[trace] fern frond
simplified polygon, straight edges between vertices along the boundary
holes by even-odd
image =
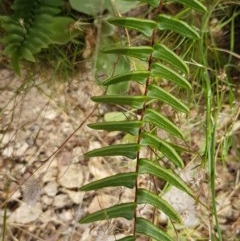
[[[112,76],[103,81],[102,85],[107,87],[115,85],[121,82],[133,83],[138,84],[145,85],[144,94],[135,96],[126,95],[122,96],[118,95],[92,96],[92,100],[99,103],[114,104],[122,106],[126,105],[136,109],[130,111],[141,113],[141,117],[134,120],[113,121],[90,124],[89,127],[107,131],[118,131],[135,135],[137,141],[134,143],[113,145],[93,150],[85,154],[86,157],[107,156],[123,156],[134,159],[136,158],[136,168],[134,172],[121,173],[89,183],[82,187],[81,190],[96,190],[100,188],[116,186],[124,186],[130,188],[135,187],[135,193],[134,202],[117,205],[97,212],[89,215],[81,220],[82,223],[95,221],[117,217],[123,217],[134,220],[134,226],[132,235],[119,240],[137,240],[137,234],[143,234],[156,240],[174,241],[166,232],[160,229],[153,223],[143,218],[138,216],[137,210],[138,204],[148,204],[162,211],[173,220],[177,222],[181,222],[181,218],[177,212],[165,201],[161,199],[160,195],[149,190],[140,188],[137,180],[140,175],[150,175],[163,180],[181,190],[196,200],[192,190],[175,172],[160,165],[157,161],[160,155],[179,168],[184,168],[184,163],[178,151],[177,145],[157,136],[157,130],[164,130],[169,133],[175,138],[179,138],[184,139],[182,132],[176,125],[157,110],[154,109],[160,101],[165,103],[177,111],[188,113],[189,107],[176,97],[157,85],[162,79],[167,80],[174,86],[183,88],[186,92],[192,89],[191,85],[188,81],[186,75],[189,74],[189,69],[183,59],[176,54],[170,49],[160,43],[156,43],[156,31],[168,30],[173,31],[185,38],[196,40],[199,36],[198,32],[191,26],[184,21],[162,14],[157,16],[156,21],[144,19],[128,17],[114,18],[109,20],[110,23],[124,28],[136,30],[145,36],[150,38],[151,46],[134,46],[108,47],[102,51],[106,54],[113,54],[124,55],[127,57],[133,57],[147,62],[147,66],[146,70],[137,70]],[[183,4],[195,10],[204,11],[205,7],[196,0],[178,0]],[[151,157],[141,157],[140,150],[145,147],[152,151]],[[140,2],[146,2],[154,6],[158,5],[155,0],[144,0]]]
[[[20,74],[20,60],[23,58],[33,62],[35,62],[34,54],[38,53],[43,48],[47,48],[51,41],[50,36],[54,29],[51,29],[51,25],[55,20],[56,15],[61,12],[61,7],[64,3],[64,0],[54,0],[49,1],[45,0],[41,1],[37,0],[16,0],[12,6],[14,13],[12,16],[3,17],[1,18],[2,26],[6,32],[6,36],[2,40],[5,46],[3,53],[9,57],[10,57],[14,71],[18,74]]]

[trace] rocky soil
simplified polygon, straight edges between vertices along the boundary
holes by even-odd
[[[119,133],[112,133],[96,132],[81,124],[95,121],[103,116],[106,111],[106,106],[97,107],[93,114],[89,117],[95,105],[89,98],[93,95],[98,95],[103,92],[95,83],[89,71],[79,74],[67,82],[44,76],[29,76],[19,79],[9,70],[3,69],[0,72],[0,200],[1,207],[0,214],[0,232],[6,231],[6,241],[13,241],[58,241],[98,241],[103,240],[110,241],[123,237],[123,234],[131,232],[131,222],[120,219],[97,224],[83,225],[78,222],[84,215],[120,202],[132,200],[133,196],[132,190],[120,188],[108,189],[103,191],[84,193],[79,191],[79,187],[90,181],[108,176],[121,171],[132,169],[134,165],[134,161],[105,158],[93,158],[87,161],[83,155],[86,151],[112,143],[121,142]],[[240,148],[239,135],[240,123],[238,110],[227,108],[220,116],[218,134],[218,145],[226,134],[226,128],[231,130],[231,135],[235,144],[224,163],[219,161],[217,168],[217,206],[221,226],[226,240],[236,240],[240,232],[240,171],[239,152]],[[179,230],[181,240],[191,240],[191,233],[197,241],[199,236],[208,237],[208,213],[197,206],[194,202],[179,191],[172,189],[164,196],[181,214],[185,221],[185,225],[190,227],[187,232]],[[196,184],[193,180],[198,183],[197,191],[202,200],[208,202],[208,193],[207,188],[209,179],[206,173],[198,169],[194,173],[193,168],[201,161],[196,154],[185,154],[186,163],[190,163],[186,169],[180,173],[185,180]],[[190,113],[187,126],[185,117],[178,119],[179,123],[188,135],[189,142],[198,150],[203,147],[203,118],[199,119],[199,113],[195,110]],[[152,182],[147,178],[143,180],[145,186]],[[160,224],[166,221],[163,217],[159,217]],[[194,229],[191,228],[194,222]]]

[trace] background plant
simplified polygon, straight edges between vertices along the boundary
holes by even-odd
[[[118,1],[117,5],[109,3],[105,1],[81,1],[81,4],[74,0],[70,1],[58,0],[51,3],[47,1],[33,1],[17,0],[10,4],[2,2],[1,24],[3,37],[1,42],[4,46],[3,54],[10,58],[15,73],[20,74],[20,61],[24,59],[31,62],[34,62],[48,59],[50,64],[53,62],[57,72],[73,72],[79,62],[86,58],[92,57],[93,50],[97,41],[94,41],[92,37],[99,32],[100,43],[107,42],[112,44],[114,41],[107,37],[113,33],[113,28],[107,23],[106,18],[114,15],[115,11],[124,12],[136,6],[136,2],[126,6],[122,0]],[[100,16],[103,11],[110,12],[104,17]],[[98,58],[98,67],[102,65],[100,55]],[[84,37],[82,32],[86,32],[90,37]],[[109,61],[114,61],[113,55]],[[107,71],[107,67],[105,69],[100,71]],[[100,25],[101,30],[97,31]],[[86,49],[83,48],[86,43]]]

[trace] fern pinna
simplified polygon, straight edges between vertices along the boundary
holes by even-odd
[[[119,131],[135,135],[137,141],[133,143],[112,145],[93,150],[85,154],[88,158],[100,156],[124,156],[132,159],[136,159],[136,165],[135,172],[121,173],[93,182],[81,187],[81,191],[88,191],[108,187],[123,186],[129,188],[135,189],[135,200],[132,202],[119,204],[96,212],[88,215],[80,220],[81,223],[86,223],[120,217],[123,217],[130,220],[134,220],[134,225],[132,235],[119,239],[119,241],[128,241],[136,240],[140,233],[155,240],[167,241],[174,240],[168,234],[159,228],[151,221],[139,216],[137,210],[138,204],[149,204],[165,213],[170,219],[176,222],[182,222],[179,214],[164,200],[160,196],[153,192],[143,188],[139,188],[137,180],[140,175],[145,174],[150,175],[165,180],[168,184],[172,185],[185,192],[194,198],[191,188],[177,175],[173,172],[161,166],[158,161],[158,152],[177,167],[183,168],[184,164],[174,145],[159,137],[156,133],[158,129],[163,129],[172,135],[177,138],[184,138],[182,132],[174,123],[154,109],[154,103],[160,101],[169,105],[177,111],[187,113],[189,108],[177,98],[162,88],[158,86],[157,82],[161,79],[165,79],[171,82],[175,85],[187,90],[191,90],[191,85],[183,76],[189,73],[188,67],[182,59],[171,50],[156,40],[156,32],[169,30],[181,35],[186,38],[195,39],[199,38],[198,32],[184,21],[162,14],[158,14],[156,21],[129,17],[124,17],[109,19],[111,24],[128,29],[136,30],[152,41],[151,46],[124,46],[107,48],[103,51],[107,54],[119,54],[148,61],[148,70],[137,70],[122,74],[109,78],[102,82],[102,85],[107,87],[122,82],[136,81],[136,83],[145,85],[144,95],[133,96],[111,95],[96,96],[91,99],[98,103],[104,103],[122,105],[127,105],[141,113],[140,119],[135,120],[103,122],[90,124],[89,127],[99,130],[112,131]],[[196,0],[177,0],[176,2],[180,3],[191,9],[204,12],[206,9],[201,3]],[[150,158],[140,156],[140,149],[146,147],[152,150],[154,154]],[[158,7],[160,1],[156,0],[141,0],[154,7]]]
[[[23,58],[32,62],[35,62],[34,54],[40,52],[42,48],[47,48],[52,41],[50,37],[54,30],[51,25],[56,20],[55,16],[62,11],[60,7],[64,4],[64,0],[16,0],[11,7],[14,12],[12,16],[2,16],[1,18],[2,22],[1,26],[5,29],[6,33],[5,37],[1,40],[5,47],[3,53],[9,57],[10,57],[14,71],[18,74],[20,74],[20,60]]]

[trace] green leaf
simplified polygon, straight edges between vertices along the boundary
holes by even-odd
[[[6,35],[3,39],[2,37],[1,42],[8,45],[12,43],[21,42],[24,40],[24,36],[25,35],[21,34],[15,32],[13,33],[8,33],[8,35]]]
[[[25,41],[21,47],[22,48],[26,48],[30,50],[32,54],[36,54],[36,53],[40,52],[43,47],[47,47],[46,46],[42,46],[42,44],[38,42],[33,41],[29,42],[31,41]],[[30,39],[32,39],[31,36]]]
[[[177,68],[181,71],[186,74],[189,74],[189,69],[188,67],[182,59],[172,51],[168,48],[165,46],[161,44],[156,44],[152,47],[154,48],[153,57],[157,58],[161,60],[163,60],[167,62],[173,66]]]
[[[76,0],[69,0],[71,7],[79,12],[86,13],[84,14],[95,16],[99,13],[103,11],[103,10],[107,10],[113,15],[115,11],[112,10],[118,9],[116,10],[120,13],[124,13],[127,12],[132,9],[136,8],[137,4],[138,6],[138,1],[131,1],[131,3],[127,4],[126,3],[124,0],[120,0],[112,2],[110,2],[107,0],[101,0],[103,1],[95,0],[80,0],[82,1]],[[98,17],[94,18],[97,19],[97,18]]]
[[[140,1],[132,0],[127,4],[126,5],[126,0],[109,1],[109,0],[107,1],[107,5],[110,13],[111,12],[112,14],[112,16],[117,16],[113,14],[120,11],[121,14],[128,12],[132,9],[134,9],[138,6],[139,2]],[[113,9],[115,10],[115,12],[110,11]],[[110,3],[112,4],[109,4]]]
[[[143,106],[144,102],[148,100],[149,98],[146,96],[131,96],[113,95],[105,95],[101,96],[95,96],[90,98],[95,102],[109,104],[124,105],[128,105],[134,107],[132,108],[141,109]]]
[[[4,39],[8,37],[7,36],[11,35],[12,34],[17,34],[19,36],[24,36],[26,33],[26,29],[22,26],[18,23],[20,22],[10,23],[3,23],[5,22],[1,23],[1,25],[8,33],[9,34],[5,37],[4,38]]]
[[[130,173],[122,173],[118,174],[108,177],[95,181],[85,185],[79,189],[82,191],[86,191],[95,190],[102,188],[108,187],[123,186],[130,188],[132,188],[135,186],[135,182],[137,177],[137,173],[133,172],[128,172]]]
[[[64,0],[50,0],[52,1],[46,0],[42,0],[42,2],[50,6],[56,6],[54,7],[61,6],[64,4]]]
[[[123,203],[125,204],[121,204],[113,206],[109,208],[103,209],[89,215],[80,220],[80,223],[86,223],[95,222],[95,221],[111,219],[112,218],[123,217],[129,220],[133,219],[136,206],[137,206],[136,203]]]
[[[141,59],[147,59],[152,52],[153,50],[153,48],[148,46],[132,47],[128,47],[122,46],[120,47],[111,47],[103,49],[102,52],[108,54],[120,54],[136,58]]]
[[[4,54],[10,57],[15,53],[17,53],[17,51],[21,46],[21,44],[17,42],[16,43],[12,43],[6,46],[3,52]]]
[[[50,28],[46,28],[46,25],[45,24],[41,22],[38,22],[34,24],[34,29],[35,27],[36,31],[41,32],[48,36],[50,36],[53,31],[54,30]],[[52,22],[48,25],[49,26],[50,26]]]
[[[119,131],[126,132],[133,135],[137,135],[140,127],[142,124],[142,122],[140,121],[113,121],[109,122],[100,122],[89,124],[88,126],[93,129],[111,131]]]
[[[206,7],[197,0],[175,0],[175,1],[188,7],[199,11],[201,12],[205,12],[207,11]]]
[[[40,38],[34,36],[34,33],[30,33],[27,37],[25,44],[24,42],[24,47],[26,47],[30,49],[31,47],[31,51],[34,53],[37,53],[37,50],[41,50],[41,48],[48,48],[48,44],[50,43],[46,42]]]
[[[21,75],[20,64],[20,57],[18,53],[16,52],[12,55],[11,62],[12,66],[15,73],[20,76]]]
[[[140,147],[138,144],[133,143],[131,144],[120,144],[108,146],[93,150],[86,153],[85,156],[91,158],[89,157],[106,156],[123,156],[127,157],[131,159],[135,159],[138,151]]]
[[[154,240],[159,241],[174,241],[168,234],[159,228],[154,225],[149,221],[143,218],[138,217],[136,221],[136,231],[139,233],[141,233],[149,237],[152,237]]]
[[[112,18],[108,20],[111,24],[112,24],[126,28],[133,29],[138,31],[148,37],[150,37],[152,34],[152,30],[157,27],[157,23],[155,21],[144,19],[129,17],[125,17],[123,18]]]
[[[175,97],[158,86],[157,86],[153,84],[149,86],[147,96],[152,98],[157,99],[164,102],[165,103],[169,104],[171,106],[175,109],[182,112],[187,113],[189,112],[189,110],[187,106],[185,105]]]
[[[152,109],[147,109],[144,116],[144,121],[146,121],[159,127],[160,128],[165,130],[166,131],[167,131],[175,136],[183,139],[184,137],[182,133],[178,127],[176,126],[168,119],[161,114],[156,111]]]
[[[152,64],[152,76],[157,77],[161,77],[173,82],[177,84],[181,87],[188,89],[191,89],[191,85],[190,84],[187,80],[177,73],[171,69],[159,63],[156,63]]]
[[[175,150],[167,143],[162,140],[161,140],[156,136],[152,134],[145,132],[144,131],[141,135],[142,138],[141,143],[143,145],[148,145],[154,148],[159,151],[165,156],[167,157],[169,161],[173,162],[176,166],[183,168],[184,166],[184,164],[181,158]]]
[[[107,86],[115,84],[122,82],[129,81],[135,81],[144,84],[146,80],[146,78],[150,76],[150,72],[148,71],[134,71],[123,74],[120,74],[106,80],[101,83],[103,86]]]
[[[155,8],[158,7],[159,3],[159,0],[138,0],[139,2],[144,3],[150,4],[151,6]],[[124,0],[127,1],[135,1],[133,0]]]
[[[28,42],[31,42],[31,38],[33,37],[37,39],[43,43],[43,47],[44,46],[48,47],[48,44],[52,43],[51,42],[51,40],[48,35],[43,32],[39,31],[39,29],[37,28],[33,28],[35,29],[30,29],[29,32],[29,36],[26,37],[27,41],[25,44],[27,45],[25,46],[28,46]]]
[[[59,44],[65,44],[69,42],[71,40],[78,35],[79,35],[80,31],[71,31],[70,28],[75,22],[75,20],[69,17],[55,17],[53,23],[49,25],[52,30],[52,31],[49,37],[50,37],[52,43]]]
[[[39,14],[41,15],[36,15],[34,19],[36,23],[40,23],[49,24],[53,22],[55,17],[56,16],[52,16],[47,14]]]
[[[150,192],[145,189],[138,189],[137,194],[137,203],[140,204],[146,203],[151,205],[155,207],[159,210],[160,210],[168,216],[168,217],[177,222],[180,223],[182,222],[181,218],[177,212],[175,211],[173,207],[169,205],[166,201],[162,199],[158,196],[157,195]]]
[[[129,117],[129,113],[122,112],[118,111],[115,111],[111,112],[107,112],[104,116],[104,121],[107,122],[112,122],[112,121],[116,122],[123,121],[127,121]]]
[[[129,237],[120,238],[122,239],[118,239],[115,241],[135,241],[136,239],[136,237],[134,236],[127,236]]]
[[[54,15],[55,15],[61,12],[61,9],[59,8],[48,6],[40,6],[40,7],[36,9],[34,13],[35,13],[35,15],[45,14]]]
[[[158,26],[159,29],[162,30],[170,30],[175,32],[185,37],[193,39],[199,39],[200,37],[198,33],[191,27],[185,22],[180,20],[173,17],[162,14],[161,14],[157,16]]]
[[[169,169],[164,168],[160,166],[160,165],[146,159],[140,159],[139,162],[139,173],[142,174],[148,173],[166,181],[170,184],[185,192],[195,199],[194,195],[192,191],[183,180]]]
[[[102,9],[104,5],[105,5],[105,0],[103,1],[102,2],[103,5],[100,4],[99,0],[90,0],[92,1],[86,0],[80,0],[82,1],[76,0],[69,0],[69,2],[72,8],[77,11],[80,12],[84,13],[88,15],[92,15],[94,16],[98,14],[101,9],[103,10],[105,9]]]
[[[29,49],[25,48],[21,48],[20,51],[22,57],[32,62],[35,62],[35,59],[32,53]]]

